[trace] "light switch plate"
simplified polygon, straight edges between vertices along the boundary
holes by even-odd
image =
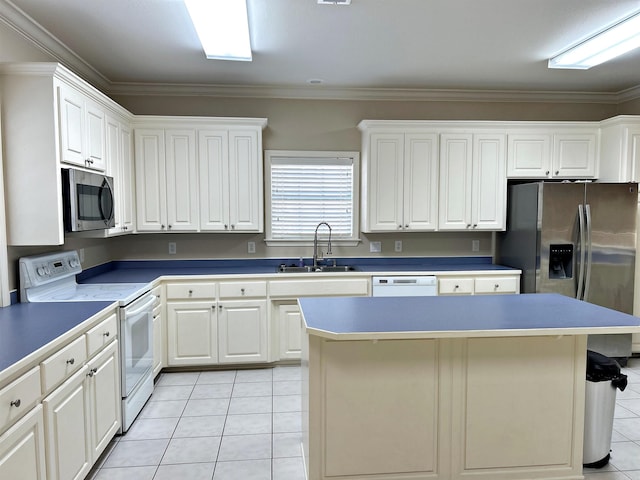
[[[254,241],[249,241],[247,245],[247,252],[250,254],[254,254],[256,251],[256,245]]]
[[[370,242],[370,253],[380,253],[381,251],[381,242],[379,241],[372,241],[374,242]]]
[[[480,246],[480,241],[478,240],[472,240],[472,252],[479,252]]]
[[[177,249],[176,247],[176,243],[174,242],[169,242],[168,245],[168,252],[171,256],[172,255],[176,254]]]

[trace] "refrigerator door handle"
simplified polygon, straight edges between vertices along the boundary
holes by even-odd
[[[580,204],[578,205],[579,233],[578,238],[580,254],[578,277],[578,285],[576,293],[576,299],[581,300],[584,298],[582,296],[584,283],[585,251],[586,246],[585,243],[585,219],[584,206]]]
[[[586,203],[585,207],[586,217],[586,237],[587,257],[585,279],[585,286],[584,291],[583,300],[588,301],[590,287],[590,283],[592,266],[592,226],[590,205]]]

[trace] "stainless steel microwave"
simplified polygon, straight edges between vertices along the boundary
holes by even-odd
[[[114,209],[113,178],[105,175],[81,170],[63,168],[62,173],[62,184],[65,230],[71,232],[103,229],[107,229],[115,226]]]

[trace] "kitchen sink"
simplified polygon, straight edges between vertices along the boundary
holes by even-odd
[[[306,266],[280,265],[277,270],[277,272],[282,273],[302,273],[325,272],[347,272],[356,271],[356,267],[345,265],[323,265],[314,267],[310,265]]]

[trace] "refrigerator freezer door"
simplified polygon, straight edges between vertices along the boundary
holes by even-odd
[[[536,293],[557,293],[576,298],[578,294],[579,273],[585,270],[579,259],[584,258],[584,246],[580,241],[580,225],[579,206],[583,204],[585,193],[584,184],[580,183],[541,183],[538,215],[539,237],[539,264],[537,272]],[[551,256],[551,245],[573,245],[573,266],[571,275],[561,279],[551,274],[554,260]]]

